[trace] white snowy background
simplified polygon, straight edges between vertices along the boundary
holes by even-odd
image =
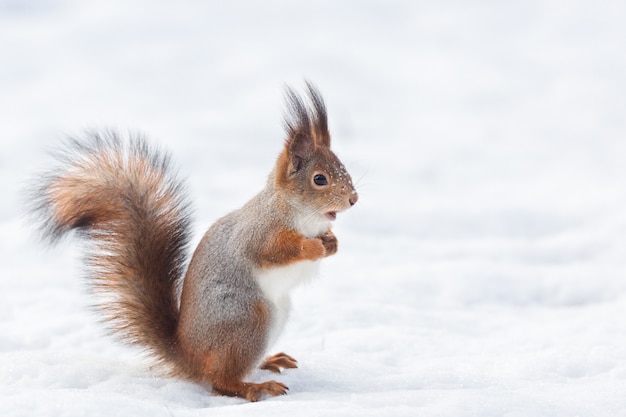
[[[476,1],[164,1],[0,0],[0,416],[481,416],[626,416],[626,13],[626,2],[598,0]],[[213,220],[242,204],[260,189],[282,145],[283,83],[300,88],[306,78],[317,84],[327,101],[335,150],[358,183],[361,200],[336,220],[340,252],[325,262],[320,279],[296,291],[290,323],[273,351],[285,351],[299,359],[300,368],[276,377],[290,387],[289,395],[254,403],[212,395],[202,386],[162,376],[139,351],[119,344],[104,332],[89,307],[93,302],[81,274],[79,245],[73,240],[47,250],[26,225],[22,192],[27,182],[50,163],[47,153],[65,137],[96,126],[143,132],[174,154],[195,203],[194,244]],[[260,370],[249,377],[256,382],[275,377]]]

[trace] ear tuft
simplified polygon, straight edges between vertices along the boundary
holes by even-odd
[[[310,82],[306,81],[307,90],[308,96],[311,106],[309,111],[311,115],[313,135],[317,145],[330,148],[330,136],[328,128],[327,113],[325,103],[318,89]]]
[[[301,136],[307,136],[312,142],[313,147],[330,147],[330,135],[328,129],[326,108],[322,96],[313,84],[306,81],[308,103],[305,103],[303,99],[290,88],[286,87],[286,94],[287,110],[284,121],[287,138],[288,147],[291,147],[291,143]]]

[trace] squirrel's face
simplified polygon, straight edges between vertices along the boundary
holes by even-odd
[[[303,191],[308,195],[306,199],[314,203],[310,206],[321,215],[331,221],[336,219],[337,213],[346,210],[355,204],[358,199],[358,195],[352,181],[350,176],[341,161],[327,148],[325,152],[319,151],[317,157],[312,159],[309,166],[304,170],[303,179],[307,184],[302,187]]]
[[[288,147],[279,159],[277,177],[277,185],[288,193],[290,200],[308,211],[308,215],[321,221],[332,221],[336,219],[338,213],[347,209],[357,203],[358,195],[349,174],[344,166],[334,153],[326,146],[317,146],[302,152],[291,152]]]

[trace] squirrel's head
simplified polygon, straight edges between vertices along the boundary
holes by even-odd
[[[288,88],[286,92],[288,109],[285,119],[285,128],[287,136],[284,149],[278,158],[274,180],[276,188],[286,192],[291,201],[305,209],[312,222],[329,222],[335,219],[338,213],[349,208],[357,202],[358,196],[350,176],[342,163],[330,148],[330,136],[327,124],[327,115],[324,101],[316,88],[307,82],[308,104],[304,102],[301,97]]]

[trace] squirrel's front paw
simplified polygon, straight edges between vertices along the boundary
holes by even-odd
[[[321,241],[325,249],[325,256],[330,256],[336,253],[338,248],[338,242],[336,236],[331,232],[333,231],[329,231],[317,237],[321,240]]]

